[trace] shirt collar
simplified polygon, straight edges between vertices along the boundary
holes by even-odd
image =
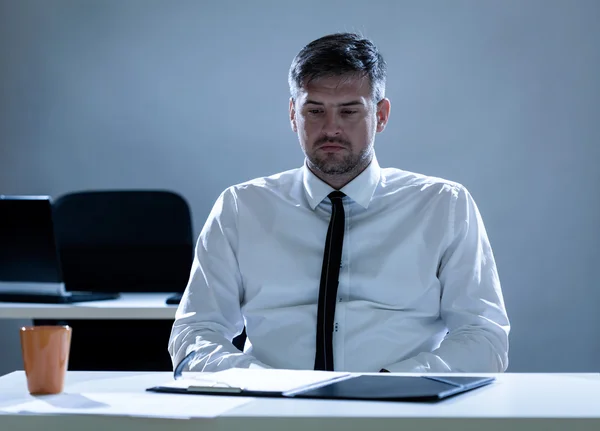
[[[369,204],[381,177],[381,170],[375,155],[368,167],[355,178],[340,190],[354,201],[366,209]],[[303,168],[303,184],[310,207],[314,210],[334,189],[315,175],[308,167],[305,160]]]

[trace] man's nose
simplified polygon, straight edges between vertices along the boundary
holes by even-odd
[[[334,113],[329,112],[325,116],[325,122],[323,126],[323,131],[325,135],[330,136],[335,136],[341,134],[341,129],[339,120],[338,116]]]

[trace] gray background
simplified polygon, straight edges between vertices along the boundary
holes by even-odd
[[[509,372],[599,371],[600,365],[600,292],[597,275],[600,208],[600,84],[600,2],[595,0],[423,1],[132,1],[0,0],[0,194],[60,194],[74,190],[117,188],[165,188],[181,192],[193,207],[196,234],[200,229],[216,197],[227,185],[299,166],[303,157],[287,119],[287,71],[294,54],[308,41],[335,31],[359,31],[376,42],[389,63],[388,95],[393,103],[389,127],[376,140],[380,164],[448,178],[465,184],[477,200],[495,252],[512,326]],[[0,373],[22,368],[16,331],[23,321],[0,321]]]

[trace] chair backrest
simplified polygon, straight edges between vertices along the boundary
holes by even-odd
[[[194,244],[191,213],[187,202],[182,196],[170,191],[138,190],[78,191],[61,196],[53,204],[54,222],[66,290],[113,292],[180,292],[184,290],[190,274]]]

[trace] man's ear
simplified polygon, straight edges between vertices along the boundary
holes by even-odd
[[[295,108],[295,104],[294,99],[290,97],[289,108],[290,122],[292,130],[296,133],[297,133],[296,113]]]
[[[376,132],[382,132],[385,128],[388,121],[391,109],[391,103],[387,97],[378,102],[377,107],[376,120],[377,118],[377,125]]]

